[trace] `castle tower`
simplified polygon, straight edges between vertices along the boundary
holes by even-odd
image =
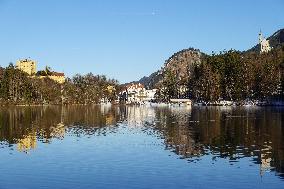
[[[259,43],[260,45],[263,40],[263,36],[261,31],[260,29],[259,38]]]
[[[261,31],[260,30],[259,37],[260,52],[261,53],[266,53],[270,51],[271,49],[269,42],[270,41],[264,38]]]
[[[16,68],[21,70],[29,74],[30,75],[34,75],[36,72],[36,62],[32,60],[26,59],[22,59],[24,60],[18,60],[16,63]]]

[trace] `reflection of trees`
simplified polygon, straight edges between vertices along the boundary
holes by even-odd
[[[13,107],[2,109],[0,109],[0,139],[1,143],[12,144],[17,144],[17,150],[26,152],[36,147],[37,140],[44,142],[50,142],[52,138],[56,138],[60,139],[64,138],[66,132],[77,135],[99,134],[103,134],[107,131],[99,128],[105,128],[106,126],[115,125],[117,121],[116,118],[117,111],[113,108],[103,109],[99,106],[66,106],[68,107],[52,106],[46,107]]]
[[[203,154],[203,149],[200,143],[197,142],[200,141],[196,138],[195,130],[187,126],[190,120],[190,110],[186,110],[182,108],[172,109],[165,108],[163,109],[156,109],[156,117],[158,120],[155,128],[160,130],[161,134],[165,141],[166,148],[172,150],[183,158],[186,158],[196,156]]]
[[[65,117],[64,121],[65,125],[68,125],[68,132],[70,132],[78,136],[85,135],[105,135],[108,131],[111,125],[114,130],[113,126],[116,126],[116,124],[118,120],[118,114],[117,107],[85,106],[69,106],[66,110],[67,114]]]
[[[263,109],[252,109],[248,110],[241,108],[198,108],[186,109],[182,107],[172,108],[149,108],[142,106],[49,106],[45,107],[20,107],[0,108],[0,143],[12,144],[17,144],[17,150],[26,152],[36,147],[38,141],[43,142],[50,142],[55,138],[61,139],[68,135],[82,136],[87,135],[105,135],[111,132],[116,132],[117,128],[117,123],[120,122],[134,129],[142,129],[140,130],[164,139],[166,148],[173,151],[183,158],[190,158],[191,161],[203,155],[210,154],[213,159],[224,158],[228,159],[233,162],[245,157],[251,157],[254,163],[260,164],[260,173],[262,174],[267,170],[275,170],[279,173],[284,173],[284,133],[282,124],[284,121],[283,110],[271,109],[267,108]]]
[[[169,109],[156,109],[156,116],[159,122],[155,125],[155,129],[159,130],[162,134],[165,140],[165,146],[183,158],[198,157],[210,153],[214,159],[219,158],[226,158],[233,162],[245,157],[252,157],[252,161],[260,165],[261,175],[264,171],[276,169],[277,172],[284,173],[284,168],[283,164],[284,160],[283,145],[284,147],[282,124],[283,120],[281,111],[265,109],[253,109],[247,110],[238,108],[234,109],[227,109],[223,110],[219,108],[193,108],[191,112],[187,111],[189,113],[174,112]]]
[[[145,106],[128,106],[125,108],[120,109],[122,114],[124,115],[121,120],[127,122],[128,127],[133,127],[140,128],[145,126],[146,122],[149,123],[149,122],[153,123],[155,117],[154,110]]]

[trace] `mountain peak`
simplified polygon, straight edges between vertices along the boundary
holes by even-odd
[[[203,53],[198,49],[191,48],[187,48],[179,51],[175,53],[165,61],[164,66],[159,70],[151,74],[150,76],[141,78],[138,82],[142,83],[143,84],[148,88],[150,89],[155,88],[156,84],[160,82],[161,81],[163,77],[163,73],[167,71],[170,71],[175,74],[177,78],[182,79],[188,78],[190,74],[192,66],[192,65],[201,63],[201,58],[203,57],[204,53]]]

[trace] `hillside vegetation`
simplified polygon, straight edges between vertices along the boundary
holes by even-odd
[[[254,100],[264,100],[272,96],[283,96],[283,84],[284,77],[283,73],[284,63],[284,30],[281,29],[268,38],[270,41],[272,48],[271,52],[259,54],[258,45],[247,51],[243,52],[234,50],[224,51],[217,54],[207,55],[196,49],[190,48],[178,52],[165,61],[163,68],[147,77],[143,78],[139,81],[149,88],[158,88],[157,98],[161,101],[168,101],[172,98],[191,98],[197,101],[203,101],[212,102],[222,99],[226,100],[241,101],[249,99]]]

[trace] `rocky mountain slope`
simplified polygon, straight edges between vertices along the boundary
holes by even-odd
[[[196,64],[200,64],[202,59],[205,55],[205,54],[196,49],[190,48],[186,49],[184,49],[174,54],[168,59],[165,62],[163,67],[159,70],[153,73],[149,76],[146,76],[140,79],[138,82],[143,83],[146,88],[150,89],[155,88],[156,85],[161,81],[163,77],[163,73],[167,71],[171,71],[172,73],[176,74],[177,78],[180,79],[187,78],[190,74],[192,66],[192,65]]]

